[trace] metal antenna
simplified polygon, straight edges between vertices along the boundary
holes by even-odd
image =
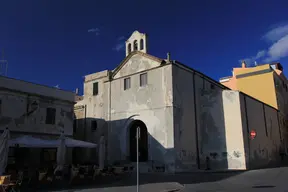
[[[8,61],[6,59],[5,61],[4,52],[4,47],[1,52],[2,52],[2,57],[0,61],[0,75],[7,76],[8,65]]]

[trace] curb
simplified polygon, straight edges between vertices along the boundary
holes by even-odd
[[[185,185],[178,183],[179,186],[177,187],[176,185],[175,188],[165,189],[160,192],[175,192],[182,191],[185,187]]]
[[[188,174],[203,173],[203,174],[208,173],[240,173],[249,171],[251,170],[217,170],[219,171],[215,170],[196,170],[198,171],[184,172],[168,173],[162,172],[158,172],[152,173],[154,172],[146,173],[140,173],[140,175],[159,174],[158,175],[162,174],[160,175],[183,175]]]
[[[177,192],[181,190],[182,189],[170,189],[168,190],[164,190],[160,192]]]

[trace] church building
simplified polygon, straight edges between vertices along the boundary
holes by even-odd
[[[144,171],[155,171],[156,167],[163,167],[164,172],[180,172],[211,168],[219,170],[228,169],[247,169],[248,165],[253,165],[247,161],[249,125],[244,120],[249,117],[243,107],[243,99],[248,96],[237,91],[232,91],[223,85],[203,74],[175,60],[171,60],[169,52],[166,58],[159,58],[149,54],[148,35],[135,31],[126,42],[126,56],[120,64],[112,71],[106,70],[85,76],[83,100],[78,101],[74,109],[77,120],[74,132],[76,138],[98,143],[100,138],[104,136],[106,144],[106,164],[135,163],[137,158],[136,137],[136,129],[140,127],[139,152],[139,162]],[[97,154],[87,150],[85,155],[92,159],[97,159]],[[248,97],[245,102],[256,102],[255,99]],[[277,110],[264,106],[273,113]]]

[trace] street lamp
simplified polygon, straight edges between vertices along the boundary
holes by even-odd
[[[139,192],[139,146],[140,132],[140,127],[137,127],[136,136],[136,141],[137,155],[137,161],[136,159],[137,165],[137,186],[136,184],[137,188],[137,192]]]

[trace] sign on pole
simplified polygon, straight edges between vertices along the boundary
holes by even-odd
[[[255,139],[256,135],[257,135],[255,130],[251,130],[250,133],[250,138],[251,140]]]

